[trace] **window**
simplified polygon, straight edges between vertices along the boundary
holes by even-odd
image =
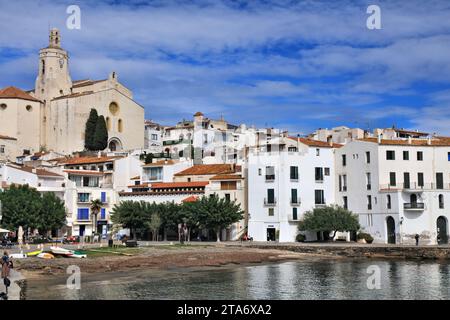
[[[370,152],[366,152],[366,163],[370,164],[369,163],[371,162],[371,159],[370,154],[371,156]]]
[[[343,205],[344,209],[348,209],[348,200],[347,196],[344,196],[343,199]]]
[[[77,220],[89,220],[89,208],[78,208],[77,216]]]
[[[101,192],[101,201],[102,203],[106,203],[107,199],[106,201],[106,192]]]
[[[27,105],[26,108],[27,111],[31,112],[32,110],[32,106],[31,105]]]
[[[396,186],[396,173],[394,172],[390,172],[390,186]]]
[[[258,175],[261,176],[262,174],[262,169],[260,168],[258,168]]]
[[[346,155],[342,155],[342,166],[346,166]]]
[[[296,152],[297,150],[297,148],[295,147],[288,147],[288,152]]]
[[[109,106],[109,110],[112,115],[116,115],[118,113],[119,109],[119,107],[117,103],[115,102],[111,102]]]
[[[448,152],[448,161],[450,161],[450,152]]]
[[[118,132],[123,132],[123,123],[122,119],[119,119],[118,122]]]
[[[158,135],[156,134],[151,134],[151,140],[156,141],[158,140]]]
[[[5,152],[5,145],[0,145],[0,154],[4,154]]]
[[[368,172],[367,171],[366,176],[367,190],[371,190],[371,174],[372,173]]]
[[[317,205],[321,205],[325,204],[324,191],[325,190],[315,190],[315,204]]]
[[[403,151],[403,160],[409,160],[409,151]]]
[[[444,209],[444,197],[441,193],[438,197],[439,205],[439,209]]]
[[[420,187],[424,187],[424,174],[422,172],[418,172],[418,186]]]
[[[221,190],[236,190],[237,188],[237,182],[235,181],[221,181]]]
[[[368,194],[367,199],[368,210],[372,210],[372,198],[370,194],[369,196]]]
[[[417,154],[417,161],[423,161],[423,152],[422,151],[418,151]]]
[[[342,187],[344,192],[347,191],[347,176],[345,175],[342,176],[343,180],[343,187]]]
[[[320,149],[316,148],[316,156],[320,156]]]
[[[342,192],[342,175],[339,175],[338,183],[339,187],[339,191]]]
[[[368,226],[373,226],[373,216],[372,214],[368,214],[367,216],[367,220]]]
[[[111,122],[109,117],[106,117],[106,124],[108,132],[110,129],[111,131]]]
[[[101,208],[101,211],[100,220],[106,220],[106,210],[105,208]]]
[[[268,215],[270,216],[274,216],[274,208],[269,208],[268,211]]]
[[[232,201],[231,200],[231,195],[228,193],[226,193],[225,196],[225,200],[228,202]]]
[[[411,188],[410,187],[410,173],[408,172],[404,172],[404,185],[403,187],[407,189]]]
[[[273,166],[267,166],[266,169],[266,180],[275,180],[275,167]]]
[[[7,105],[3,103],[4,104],[0,104],[0,108],[1,110],[5,110],[7,107]]]
[[[323,179],[323,168],[317,167],[315,169],[315,180],[316,182],[323,181],[324,177]]]
[[[387,195],[387,209],[391,209],[392,208],[391,195]]]
[[[293,209],[292,218],[293,220],[297,220],[298,218],[297,209],[295,206]]]
[[[291,189],[291,204],[297,204],[298,202],[298,200],[297,189]]]
[[[386,153],[386,160],[395,160],[395,151],[391,150],[387,150]]]
[[[436,189],[442,189],[444,188],[443,177],[443,173],[441,172],[437,172],[436,175]]]
[[[290,169],[290,179],[293,180],[298,180],[298,167],[296,166],[291,166]]]
[[[267,204],[275,204],[275,202],[274,189],[267,189]]]
[[[330,168],[324,168],[324,175],[326,176],[330,176]]]
[[[90,201],[90,194],[88,193],[78,193],[78,202],[81,203],[86,203]]]

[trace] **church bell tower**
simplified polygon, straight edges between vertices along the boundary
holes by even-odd
[[[61,36],[59,30],[55,28],[50,30],[48,47],[41,49],[39,53],[39,70],[35,86],[35,97],[41,100],[48,102],[53,99],[60,96],[71,94],[72,83],[69,72],[68,63],[68,54],[65,50],[61,48]]]

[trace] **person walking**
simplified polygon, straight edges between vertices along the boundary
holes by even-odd
[[[416,246],[420,245],[419,244],[419,238],[420,238],[419,234],[416,234],[415,236]]]
[[[8,278],[10,273],[10,260],[9,255],[7,251],[4,251],[4,253],[1,259],[2,270],[1,271],[1,278]]]

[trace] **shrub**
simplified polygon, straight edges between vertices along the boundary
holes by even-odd
[[[360,240],[363,239],[368,243],[369,243],[369,244],[373,242],[374,238],[368,233],[366,233],[360,232],[357,237],[359,241]]]
[[[298,234],[296,237],[296,241],[299,242],[305,242],[306,238],[307,237],[303,234]]]

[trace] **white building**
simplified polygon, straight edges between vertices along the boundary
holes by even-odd
[[[158,154],[162,153],[163,151],[162,132],[162,128],[160,125],[149,120],[145,120],[145,129],[144,148],[147,153]]]
[[[351,142],[336,151],[337,203],[359,215],[362,227],[374,237],[376,242],[404,244],[415,242],[414,235],[419,234],[421,243],[426,244],[447,243],[449,228],[448,224],[450,195],[450,138],[402,139],[395,137],[391,139],[383,139],[379,138],[368,138]]]
[[[288,242],[295,241],[298,231],[298,222],[302,217],[303,213],[316,207],[335,203],[334,152],[340,145],[300,138],[289,138],[280,143],[278,147],[272,146],[269,150],[250,152],[248,160],[248,199],[249,215],[248,232],[250,237],[257,241],[273,241]],[[306,236],[306,241],[312,241],[324,235],[308,232]]]

